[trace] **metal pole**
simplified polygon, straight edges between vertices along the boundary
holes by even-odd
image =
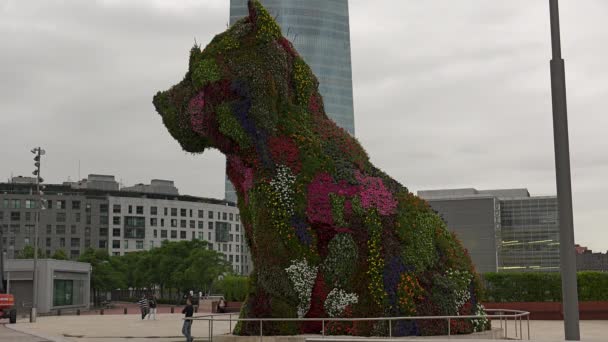
[[[565,73],[564,61],[561,55],[561,51],[559,17],[558,0],[549,0],[552,44],[552,59],[550,63],[551,71],[553,119],[557,193],[560,231],[560,256],[564,321],[565,340],[580,340],[576,266],[574,246],[574,239],[570,166],[566,92]]]
[[[325,337],[325,322],[326,321],[322,320],[322,336]]]
[[[523,331],[522,324],[522,316],[519,316],[519,320],[520,332],[520,339],[523,340],[523,333],[522,329]]]
[[[389,319],[389,338],[392,338],[392,321],[393,320]]]
[[[35,216],[34,239],[34,250],[33,271],[32,275],[33,279],[33,295],[31,312],[30,319],[32,323],[36,322],[37,314],[37,303],[38,281],[37,269],[38,253],[38,228],[40,219],[41,207],[40,183],[41,157],[41,148],[37,147],[36,151],[37,161],[36,185],[38,201],[37,202],[37,212]]]
[[[262,338],[263,338],[262,336],[263,332],[262,334],[263,328],[263,322],[264,321],[260,320],[260,342],[262,342]]]
[[[450,325],[451,321],[449,317],[447,320],[448,328],[447,326],[448,330],[448,337],[452,336],[451,335],[451,323]]]
[[[1,224],[0,227],[0,293],[5,293],[4,284],[4,263],[3,240],[3,236],[2,238],[3,232],[3,228]],[[9,293],[7,289],[6,293]]]
[[[527,319],[527,330],[528,340],[530,340],[530,315],[528,312]]]

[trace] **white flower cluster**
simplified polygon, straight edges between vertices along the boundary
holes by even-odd
[[[318,270],[318,267],[314,266],[309,266],[307,260],[305,259],[298,261],[292,261],[292,265],[285,269],[286,272],[290,280],[294,285],[294,289],[297,294],[299,299],[298,312],[298,317],[300,318],[304,317],[310,308],[312,289],[314,285]]]
[[[355,304],[358,302],[358,298],[357,294],[353,293],[347,293],[340,289],[334,288],[328,295],[325,301],[324,306],[326,313],[331,317],[338,317],[344,310],[348,305]]]
[[[294,197],[295,191],[293,187],[296,177],[292,172],[290,168],[284,165],[279,165],[277,168],[277,172],[274,178],[270,181],[270,185],[273,191],[277,194],[280,206],[285,209],[287,215],[289,216],[293,215],[294,208]]]
[[[446,275],[455,285],[454,293],[455,295],[456,301],[454,304],[454,310],[458,315],[458,310],[471,298],[469,288],[472,276],[469,272],[450,269],[446,271]]]
[[[482,332],[487,325],[488,323],[487,313],[486,315],[485,309],[482,304],[478,303],[477,304],[475,308],[474,315],[479,316],[483,316],[483,317],[470,320],[473,326],[474,332]]]

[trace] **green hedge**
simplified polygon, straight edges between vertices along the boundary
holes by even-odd
[[[218,281],[215,287],[216,291],[223,294],[224,298],[228,301],[244,301],[247,295],[248,291],[249,278],[240,276],[225,276],[222,280]]]
[[[485,292],[484,301],[493,302],[560,302],[562,294],[561,289],[561,278],[559,273],[537,273],[487,273],[482,276],[485,284]],[[578,272],[578,293],[580,301],[608,301],[608,273],[604,272],[598,272],[587,271],[583,272]]]

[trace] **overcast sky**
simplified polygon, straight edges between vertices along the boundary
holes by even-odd
[[[375,1],[351,0],[350,9],[356,134],[374,163],[412,190],[471,187],[480,189],[527,187],[533,195],[555,195],[555,181],[549,68],[550,48],[548,0],[381,0]],[[126,186],[157,178],[174,180],[182,194],[224,198],[224,157],[215,151],[193,156],[181,151],[179,145],[170,137],[151,103],[153,94],[180,81],[187,68],[188,52],[195,39],[205,45],[214,35],[224,30],[229,19],[229,0],[39,0],[0,0],[0,177],[4,180],[13,175],[29,175],[33,167],[29,149],[40,144],[48,151],[43,163],[43,176],[50,184],[78,178],[79,160],[81,179],[90,173],[113,174]],[[608,66],[608,0],[561,0],[563,54],[566,65],[576,242],[604,252],[608,249],[608,137]]]

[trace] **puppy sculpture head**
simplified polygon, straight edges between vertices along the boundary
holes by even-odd
[[[166,91],[159,92],[154,96],[153,103],[168,130],[186,152],[201,153],[207,148],[215,148],[228,155],[237,155],[248,149],[260,151],[266,138],[276,133],[280,113],[297,111],[298,107],[307,107],[311,99],[318,95],[318,82],[310,69],[297,54],[289,41],[282,36],[279,26],[258,1],[248,1],[249,15],[237,22],[224,32],[218,35],[203,49],[196,45],[190,50],[189,67],[183,80]]]

